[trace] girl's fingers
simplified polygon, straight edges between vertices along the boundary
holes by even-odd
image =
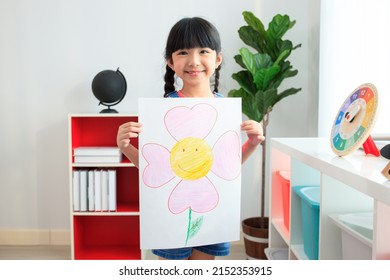
[[[138,135],[141,131],[142,124],[133,122],[128,122],[130,123],[126,123],[122,125],[121,125],[119,129],[122,134],[127,134],[131,137],[137,137]]]

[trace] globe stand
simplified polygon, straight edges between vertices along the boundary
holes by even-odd
[[[104,105],[108,107],[108,108],[101,110],[100,113],[118,113],[118,111],[114,109],[111,109],[110,106],[103,104]]]

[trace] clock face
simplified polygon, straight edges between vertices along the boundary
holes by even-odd
[[[363,84],[351,93],[342,105],[337,115],[332,128],[331,135],[331,146],[333,151],[340,156],[346,155],[358,149],[366,140],[369,136],[376,118],[376,114],[378,106],[378,97],[376,87],[371,84]]]

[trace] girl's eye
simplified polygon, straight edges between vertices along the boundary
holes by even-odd
[[[209,51],[205,49],[200,51],[202,52],[200,53],[204,54],[208,54],[209,52]]]
[[[178,50],[177,55],[185,55],[188,53],[185,51],[179,51]]]

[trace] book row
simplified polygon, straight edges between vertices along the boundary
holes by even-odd
[[[73,184],[73,211],[88,211],[92,212],[101,211],[116,211],[117,206],[116,189],[116,169],[96,169],[88,170],[78,169],[73,171],[73,178],[72,176]]]

